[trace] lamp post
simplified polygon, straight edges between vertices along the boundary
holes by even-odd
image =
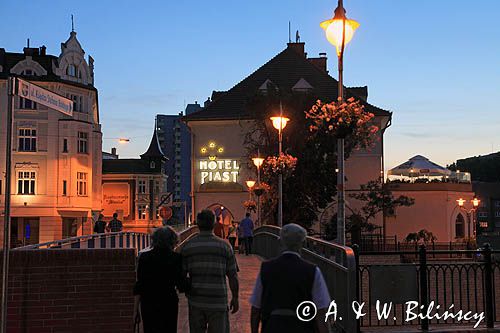
[[[278,130],[279,148],[279,158],[282,154],[282,134],[283,130],[286,126],[290,119],[283,116],[282,104],[280,100],[280,116],[271,117],[270,119],[273,123],[273,127]],[[283,196],[282,192],[283,184],[283,177],[282,172],[279,173],[278,190],[279,194],[278,215],[278,226],[281,227],[283,226]]]
[[[260,168],[262,165],[264,161],[264,158],[261,158],[259,155],[261,154],[258,154],[258,156],[254,158],[252,158],[254,164],[257,168],[257,176],[258,174],[257,183],[259,187],[261,182],[260,179]],[[260,192],[255,194],[258,196],[257,207],[257,223],[258,225],[261,223],[260,218],[261,220],[261,216],[260,201],[261,201],[260,197],[262,193]]]
[[[353,37],[355,30],[359,27],[359,23],[353,20],[347,19],[345,10],[343,7],[343,0],[339,0],[332,19],[321,22],[320,26],[325,30],[327,40],[336,47],[338,58],[338,96],[339,102],[343,100],[343,56],[345,47]],[[337,140],[337,162],[338,166],[337,181],[337,240],[340,245],[345,245],[345,195],[344,180],[345,176],[344,165],[344,138],[340,136]]]
[[[456,200],[459,207],[462,210],[467,214],[468,220],[468,238],[470,242],[471,236],[471,222],[473,222],[473,216],[474,213],[477,209],[479,205],[481,200],[476,197],[474,197],[471,201],[473,207],[469,210],[467,210],[464,206],[464,205],[466,201],[462,198],[460,198]],[[475,225],[474,222],[473,225]]]
[[[246,184],[249,190],[249,199],[252,200],[252,190],[255,185],[256,182],[253,180],[248,180],[247,179]]]

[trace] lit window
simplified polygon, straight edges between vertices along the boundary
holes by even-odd
[[[30,152],[36,151],[37,132],[36,129],[30,128],[20,128],[18,131],[18,140],[19,144],[18,147],[18,151],[32,151]]]
[[[37,108],[37,103],[28,99],[21,97],[19,97],[19,108],[21,109],[32,110],[36,110]]]
[[[138,193],[141,194],[145,194],[146,192],[146,181],[144,180],[139,180],[138,183]]]
[[[87,154],[88,152],[88,133],[84,132],[78,132],[78,153]]]
[[[146,219],[146,215],[147,211],[146,205],[138,205],[138,219],[142,220]]]
[[[87,188],[88,174],[86,173],[81,172],[77,172],[77,195],[80,196],[87,196]]]
[[[18,178],[17,176],[18,186],[18,194],[27,195],[33,195],[35,194],[36,172],[32,171],[19,171],[17,172]]]
[[[488,212],[479,212],[478,214],[479,218],[487,218],[488,216]]]

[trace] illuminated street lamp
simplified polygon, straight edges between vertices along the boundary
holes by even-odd
[[[481,200],[476,197],[474,197],[471,201],[473,207],[469,210],[467,210],[464,206],[464,205],[466,201],[462,198],[457,199],[456,201],[460,209],[466,213],[468,218],[468,237],[470,241],[471,223],[472,222],[473,222],[474,215],[475,212],[479,206]],[[473,223],[472,224],[475,226],[475,224]]]
[[[120,138],[118,139],[119,143],[123,144],[125,143],[129,143],[130,141],[130,139],[128,138]]]
[[[260,169],[264,161],[264,158],[260,157],[260,152],[259,152],[257,157],[252,158],[252,160],[254,164],[257,168],[257,176],[258,174],[257,183],[260,188],[261,179],[260,181]],[[256,191],[257,198],[258,196],[257,207],[257,224],[260,224],[261,213],[260,208],[260,201],[261,201],[260,197],[262,193],[259,190],[258,194]]]
[[[247,179],[246,184],[249,190],[249,197],[251,201],[252,199],[252,190],[256,183],[254,180],[248,180]]]
[[[280,115],[269,118],[272,122],[275,129],[278,130],[279,146],[279,158],[282,154],[282,133],[287,124],[291,120],[288,118],[283,116],[282,104],[280,100]],[[278,190],[279,194],[278,215],[278,226],[281,227],[283,226],[283,197],[282,192],[283,184],[283,179],[282,172],[280,172],[279,175]]]
[[[345,47],[353,37],[355,30],[359,27],[359,23],[353,20],[347,19],[345,10],[343,7],[343,0],[338,0],[338,6],[335,10],[334,15],[332,19],[321,22],[320,25],[325,31],[326,36],[329,42],[336,47],[338,58],[338,97],[339,101],[343,101],[343,56]],[[339,244],[345,245],[345,197],[344,180],[345,176],[344,163],[344,138],[337,138],[337,162],[339,171],[337,174],[337,204],[338,208],[337,215],[337,239]]]

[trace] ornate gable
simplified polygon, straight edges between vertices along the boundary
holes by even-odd
[[[93,85],[94,81],[93,69],[93,59],[89,56],[89,60],[92,64],[90,67],[84,58],[85,52],[76,37],[76,32],[72,31],[68,40],[61,44],[61,53],[58,59],[58,66],[55,70],[56,74],[62,79],[87,84]]]

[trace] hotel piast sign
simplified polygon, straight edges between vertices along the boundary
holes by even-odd
[[[201,185],[212,182],[231,183],[238,183],[238,179],[240,166],[238,160],[220,158],[219,156],[224,153],[224,148],[218,145],[214,142],[209,142],[208,145],[201,147],[200,152],[204,158],[197,160]]]

